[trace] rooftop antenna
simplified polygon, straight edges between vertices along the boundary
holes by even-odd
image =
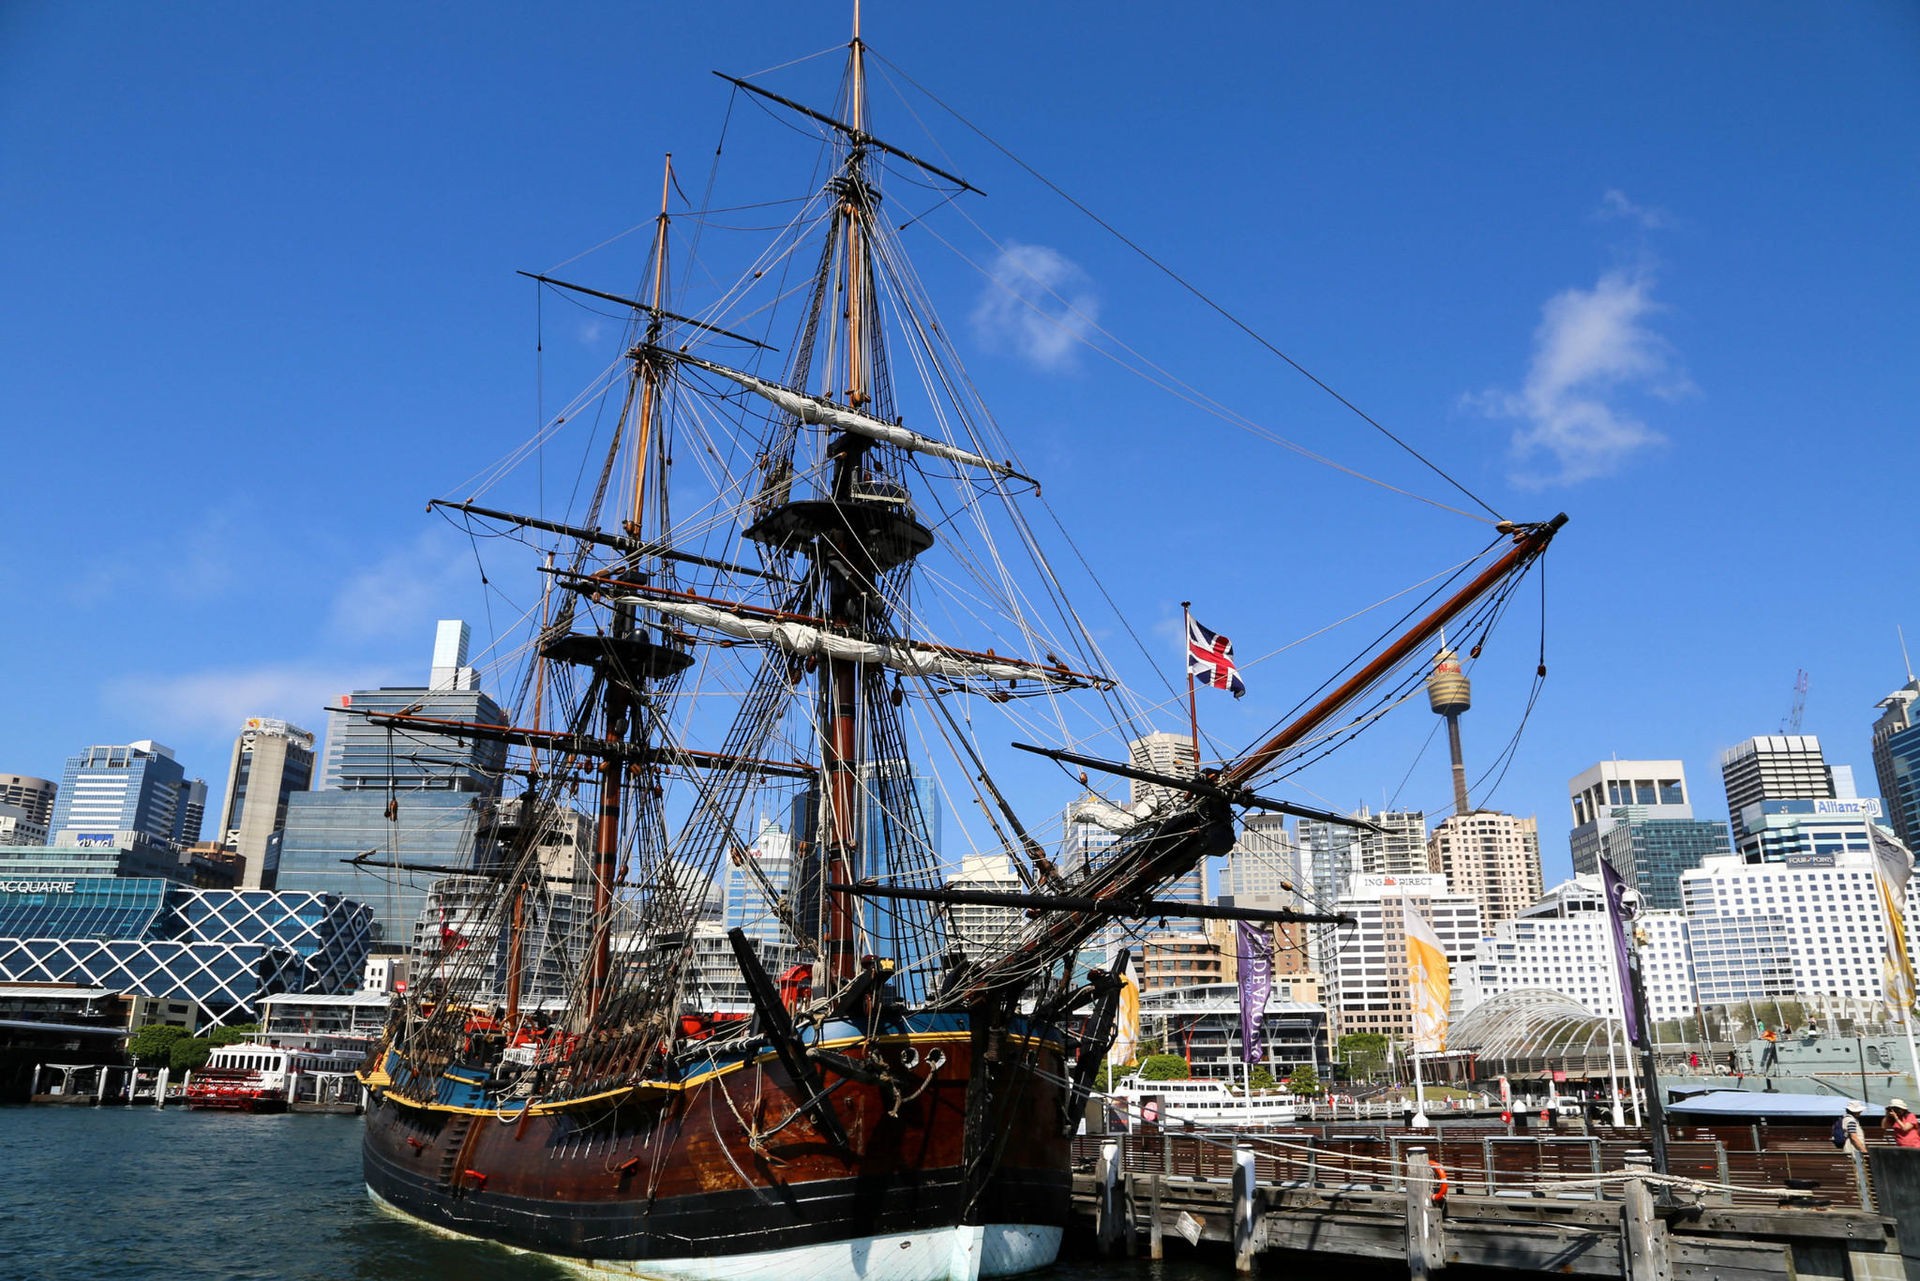
[[[1896,623],[1896,631],[1898,635],[1909,684],[1914,683],[1916,679],[1904,637],[1904,632],[1902,626]]]

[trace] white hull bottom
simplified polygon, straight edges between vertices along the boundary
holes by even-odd
[[[542,1255],[588,1277],[635,1281],[880,1281],[978,1281],[982,1278],[1014,1276],[1046,1267],[1057,1259],[1063,1233],[1060,1227],[994,1224],[875,1236],[781,1250],[706,1258],[621,1261]],[[398,1209],[369,1189],[369,1197],[384,1211],[445,1236],[484,1241],[434,1225]]]

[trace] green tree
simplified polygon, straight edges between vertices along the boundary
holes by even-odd
[[[1254,1065],[1249,1075],[1249,1087],[1253,1090],[1271,1090],[1277,1087],[1277,1083],[1271,1071],[1264,1065]]]
[[[1388,1039],[1384,1034],[1364,1032],[1343,1035],[1337,1043],[1338,1058],[1345,1064],[1347,1080],[1356,1082],[1373,1080],[1384,1074],[1388,1051]]]
[[[232,1045],[246,1040],[249,1035],[260,1031],[260,1025],[256,1023],[248,1023],[212,1029],[207,1038],[211,1046],[218,1047]]]
[[[1317,1097],[1322,1091],[1322,1087],[1314,1067],[1310,1064],[1297,1067],[1289,1078],[1288,1086],[1291,1093],[1299,1097]]]
[[[1158,1081],[1186,1079],[1190,1074],[1189,1064],[1180,1056],[1164,1054],[1152,1054],[1143,1059],[1139,1066],[1138,1073],[1143,1079]]]
[[[203,1067],[209,1059],[213,1047],[209,1038],[197,1037],[183,1037],[174,1041],[169,1053],[169,1061],[172,1072],[177,1075]]]
[[[187,1030],[178,1026],[163,1024],[150,1024],[139,1029],[129,1038],[127,1050],[136,1063],[152,1065],[168,1062],[173,1045],[179,1040],[188,1036]]]

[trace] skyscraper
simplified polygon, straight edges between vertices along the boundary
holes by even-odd
[[[763,821],[752,845],[739,858],[724,869],[725,924],[729,929],[740,928],[754,941],[765,944],[795,941],[774,910],[778,900],[788,895],[792,883],[794,839],[785,827],[769,819]]]
[[[1381,875],[1413,875],[1428,871],[1426,815],[1423,811],[1410,810],[1371,812],[1363,805],[1352,815],[1386,831],[1359,830],[1358,835],[1360,866],[1356,871]]]
[[[1834,799],[1837,795],[1834,770],[1826,763],[1817,737],[1809,735],[1773,735],[1755,737],[1722,752],[1721,764],[1734,843],[1738,847],[1748,835],[1745,807],[1767,800],[1798,799]]]
[[[1694,816],[1681,760],[1615,760],[1601,761],[1574,777],[1568,784],[1574,826],[1568,836],[1575,872],[1582,875],[1597,875],[1601,836],[1615,823],[1626,816],[1614,813],[1626,807],[1637,807],[1643,819],[1689,819]]]
[[[182,845],[191,845],[200,841],[204,823],[208,789],[204,779],[184,779],[181,792],[181,832],[178,839]]]
[[[1240,838],[1228,855],[1220,878],[1220,901],[1234,906],[1274,910],[1302,907],[1303,873],[1300,864],[1301,852],[1286,829],[1284,815],[1256,812],[1245,816]],[[1278,923],[1269,928],[1273,939],[1273,971],[1276,975],[1301,973],[1309,968],[1308,955],[1311,930],[1305,923]]]
[[[24,810],[29,821],[43,827],[50,827],[58,786],[53,781],[37,777],[12,774],[0,774],[0,803],[15,805]]]
[[[289,796],[309,788],[313,774],[315,738],[310,732],[281,720],[253,717],[246,720],[233,748],[219,828],[221,842],[239,852],[245,860],[244,888],[274,888]]]
[[[1443,874],[1449,887],[1457,894],[1472,896],[1479,904],[1482,927],[1511,919],[1539,899],[1543,886],[1536,819],[1491,811],[1472,811],[1451,816],[1434,829],[1429,846],[1430,870]]]
[[[387,687],[344,694],[331,712],[321,790],[288,792],[277,883],[279,888],[330,891],[374,907],[376,932],[387,948],[409,944],[433,874],[400,870],[399,862],[436,864],[452,872],[472,871],[484,833],[492,831],[506,758],[505,744],[413,728],[375,725],[365,713],[397,713],[500,726],[507,722],[496,702],[473,686],[458,624],[442,623],[436,634],[433,669],[452,687]],[[380,861],[364,867],[348,866],[343,860],[370,853]]]
[[[1439,874],[1421,873],[1408,875],[1356,874],[1337,909],[1356,918],[1353,929],[1342,930],[1326,971],[1331,990],[1329,1003],[1336,1035],[1358,1032],[1379,1032],[1397,1040],[1412,1033],[1413,1007],[1407,951],[1406,910],[1416,910],[1437,935],[1452,969],[1454,1014],[1462,1013],[1477,966],[1481,929],[1478,903],[1470,896],[1451,892]]]
[[[1920,681],[1909,676],[1909,681],[1877,704],[1883,713],[1874,724],[1872,734],[1872,757],[1880,793],[1888,811],[1887,815],[1899,839],[1910,849],[1915,848],[1915,839],[1920,836],[1920,720],[1916,719],[1914,703],[1920,698]]]
[[[1727,824],[1695,818],[1681,760],[1611,760],[1597,763],[1568,782],[1573,824],[1568,840],[1576,874],[1597,877],[1602,858],[1641,893],[1648,910],[1678,910],[1681,905],[1679,878],[1683,872],[1699,867],[1704,859],[1730,851]]]
[[[72,840],[109,838],[123,832],[139,833],[160,842],[175,843],[181,839],[184,823],[184,772],[170,748],[148,739],[127,744],[90,746],[68,759],[49,825],[51,843],[60,844]]]
[[[1135,768],[1171,777],[1190,778],[1195,774],[1194,741],[1190,735],[1155,731],[1129,743],[1129,761]],[[1206,869],[1203,863],[1163,886],[1157,893],[1159,898],[1197,904],[1206,903]],[[1166,805],[1185,798],[1185,794],[1170,788],[1139,780],[1129,780],[1130,804],[1138,805],[1152,799]]]

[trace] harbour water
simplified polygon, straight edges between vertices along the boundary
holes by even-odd
[[[540,1258],[481,1244],[440,1237],[375,1210],[360,1181],[360,1118],[299,1115],[257,1116],[151,1108],[0,1108],[0,1163],[6,1190],[0,1209],[0,1277],[8,1281],[111,1278],[118,1281],[569,1281],[579,1274]],[[1065,1263],[1038,1275],[1041,1281],[1224,1281],[1232,1269],[1214,1262]]]

